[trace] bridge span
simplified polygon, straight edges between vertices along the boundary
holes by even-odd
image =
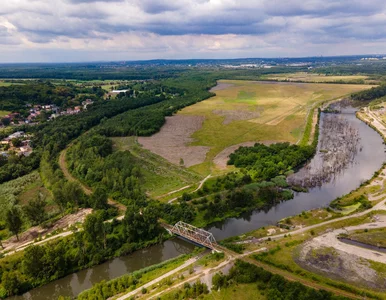
[[[222,251],[218,249],[222,248],[217,243],[212,233],[200,228],[198,228],[185,222],[179,221],[174,226],[167,224],[163,223],[162,226],[171,234],[175,234],[195,243],[215,251]]]

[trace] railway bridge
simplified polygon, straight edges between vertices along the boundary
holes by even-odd
[[[215,251],[220,252],[222,247],[218,245],[212,233],[200,228],[198,228],[185,222],[179,221],[174,226],[167,224],[163,223],[162,226],[171,234],[177,235],[194,243],[205,247]]]

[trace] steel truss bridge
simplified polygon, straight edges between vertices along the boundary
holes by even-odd
[[[170,234],[174,234],[182,237],[188,240],[205,247],[213,250],[218,251],[219,246],[216,241],[212,233],[189,224],[181,221],[172,226],[168,224],[161,224]]]

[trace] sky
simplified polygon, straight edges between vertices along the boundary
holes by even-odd
[[[386,53],[386,1],[380,0],[186,0],[3,0],[0,7],[0,62],[67,62],[166,59],[268,57],[285,57],[324,56]]]

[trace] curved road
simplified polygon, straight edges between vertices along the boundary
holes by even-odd
[[[77,182],[80,186],[86,195],[90,195],[93,193],[92,189],[81,182],[70,173],[67,167],[66,158],[66,154],[69,147],[71,147],[72,143],[69,146],[61,152],[59,158],[59,165],[65,177],[68,181]],[[124,214],[127,209],[128,208],[124,205],[115,201],[112,198],[108,198],[108,204],[117,208],[122,213],[120,214]]]

